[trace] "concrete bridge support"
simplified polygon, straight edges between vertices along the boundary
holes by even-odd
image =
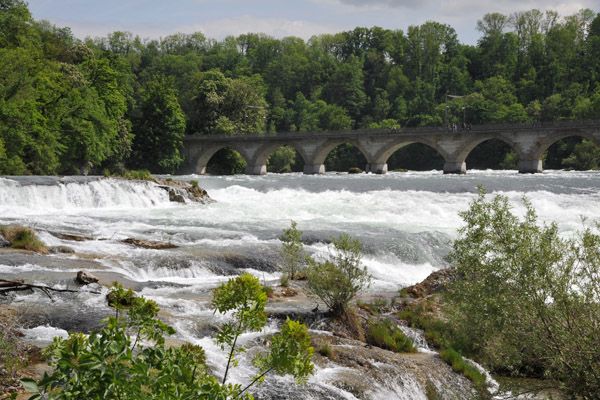
[[[365,172],[370,173],[368,172],[375,174],[386,174],[388,171],[388,167],[387,163],[368,163],[365,168]]]
[[[542,164],[542,160],[520,160],[518,164],[519,173],[539,173],[543,171]]]
[[[324,174],[325,172],[325,168],[324,164],[305,164],[304,166],[303,173],[309,175],[320,174]]]
[[[443,173],[446,174],[466,174],[466,162],[462,161],[463,162],[444,162]]]
[[[267,171],[267,168],[265,164],[261,165],[257,165],[251,166],[253,165],[247,165],[244,173],[247,175],[266,175]]]

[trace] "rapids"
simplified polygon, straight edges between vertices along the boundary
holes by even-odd
[[[178,331],[175,338],[203,345],[216,372],[223,368],[224,356],[210,338],[222,318],[213,314],[209,306],[210,290],[233,274],[248,270],[267,284],[277,282],[281,232],[294,220],[302,231],[305,248],[316,257],[327,254],[332,237],[345,232],[361,240],[364,246],[364,263],[375,279],[369,293],[391,293],[422,280],[433,271],[447,266],[446,258],[461,221],[459,215],[476,195],[479,184],[489,192],[507,195],[517,213],[523,214],[523,194],[529,199],[542,221],[556,221],[562,235],[569,236],[583,227],[582,216],[591,221],[600,221],[600,178],[597,172],[550,171],[533,175],[522,175],[514,171],[469,171],[466,176],[443,175],[440,171],[354,175],[330,173],[318,176],[296,174],[256,176],[177,176],[172,179],[195,179],[216,202],[207,204],[169,202],[167,193],[154,183],[83,177],[0,177],[0,225],[21,224],[35,229],[43,242],[50,246],[69,246],[75,254],[55,254],[48,257],[0,254],[0,277],[69,288],[76,272],[84,267],[109,283],[116,279],[126,282],[147,297],[156,301],[168,320]],[[58,296],[50,311],[44,294],[16,294],[10,303],[36,314],[25,328],[26,339],[40,345],[47,344],[53,336],[66,334],[69,330],[94,328],[101,317],[111,312],[100,298],[85,292],[77,294],[79,309],[73,309],[72,300]],[[355,398],[352,394],[332,385],[336,375],[347,373],[340,366],[332,365],[319,371],[310,381],[311,390],[296,392],[297,398]],[[396,380],[388,386],[372,389],[373,398],[387,398],[391,393],[400,398],[425,398],[421,395],[409,396],[406,391],[414,389],[414,379],[400,385]],[[126,237],[175,243],[180,248],[169,250],[151,250],[136,248],[120,241]],[[275,398],[290,384],[285,378],[270,379],[260,398]],[[52,231],[89,237],[94,240],[77,242],[58,239]],[[243,362],[235,376],[241,380],[249,364]],[[289,307],[312,308],[315,302],[306,301]],[[257,338],[249,336],[244,339],[250,343]]]

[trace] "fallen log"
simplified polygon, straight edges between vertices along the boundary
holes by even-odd
[[[20,291],[38,289],[42,291],[53,301],[55,301],[50,292],[58,292],[65,293],[63,292],[76,293],[81,290],[67,289],[60,289],[54,288],[47,286],[24,283],[24,280],[13,280],[15,281],[0,279],[0,295],[5,295],[9,292],[16,291]],[[101,294],[100,292],[90,291],[90,293],[97,294]]]

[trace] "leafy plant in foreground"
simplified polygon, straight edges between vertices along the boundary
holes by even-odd
[[[113,303],[117,311],[115,316],[105,319],[103,328],[87,336],[81,333],[71,333],[67,339],[58,338],[44,351],[54,367],[51,374],[46,373],[40,382],[29,379],[22,379],[23,386],[33,394],[29,400],[44,398],[54,400],[89,399],[95,400],[106,399],[133,400],[145,399],[168,400],[174,399],[189,400],[193,399],[220,400],[253,398],[246,390],[255,383],[261,381],[268,372],[274,371],[280,374],[291,373],[300,382],[304,382],[313,369],[310,359],[313,352],[306,326],[289,320],[284,323],[279,334],[272,337],[271,352],[256,357],[255,362],[259,369],[258,375],[243,389],[240,384],[226,384],[226,375],[221,383],[208,372],[204,350],[198,346],[187,344],[177,347],[170,347],[165,344],[165,335],[172,335],[176,331],[156,318],[159,310],[155,302],[136,296],[128,306],[119,301]],[[256,278],[246,274],[216,288],[213,303],[216,309],[233,312],[235,322],[225,325],[217,337],[217,341],[224,344],[231,344],[230,361],[234,361],[233,356],[238,335],[247,329],[260,330],[266,321],[264,311],[264,294]],[[130,298],[129,292],[118,285],[111,289],[114,299]],[[128,308],[126,319],[121,311]]]

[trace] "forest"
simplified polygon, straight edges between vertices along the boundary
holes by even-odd
[[[573,15],[561,16],[555,11],[534,10],[509,14],[487,13],[476,23],[480,36],[476,45],[461,44],[452,26],[431,21],[402,30],[358,27],[350,31],[312,36],[308,41],[294,37],[278,39],[256,32],[216,41],[199,33],[170,35],[159,39],[145,39],[128,32],[114,32],[104,37],[76,39],[69,28],[33,19],[26,3],[19,0],[0,0],[0,175],[120,173],[126,169],[145,169],[158,173],[174,173],[182,162],[181,139],[184,135],[264,133],[348,129],[548,121],[568,119],[600,119],[600,15],[586,8]],[[596,169],[600,164],[600,151],[593,143],[577,138],[567,138],[552,146],[544,157],[544,168]],[[467,161],[469,168],[513,168],[516,164],[515,154],[502,142],[487,141],[480,145]],[[415,144],[399,150],[389,159],[390,168],[433,169],[442,161],[431,148]],[[360,152],[349,144],[336,147],[325,163],[328,170],[346,170],[350,166],[363,166]],[[290,148],[282,147],[271,156],[269,171],[297,171],[303,160]],[[233,150],[222,150],[211,160],[213,173],[234,173],[243,168],[244,161]]]

